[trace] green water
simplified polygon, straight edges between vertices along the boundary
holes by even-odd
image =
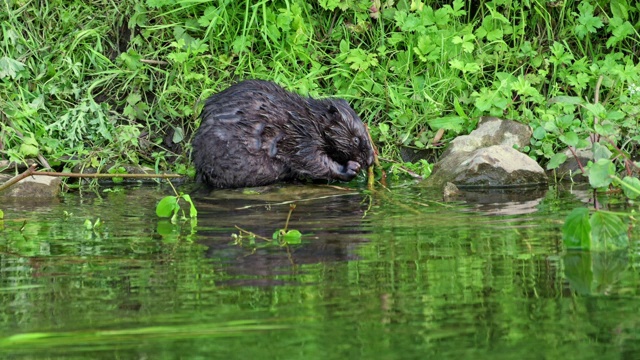
[[[24,359],[214,359],[426,359],[640,359],[640,253],[637,235],[633,234],[633,248],[620,253],[564,253],[561,238],[562,221],[568,212],[589,198],[589,192],[558,190],[531,192],[526,199],[515,195],[470,198],[466,201],[442,203],[438,195],[413,186],[368,196],[358,192],[308,186],[292,186],[259,195],[246,195],[231,191],[192,194],[199,211],[197,232],[192,233],[187,224],[179,231],[156,219],[155,203],[171,189],[146,186],[119,192],[68,194],[58,201],[2,200],[0,207],[5,213],[4,229],[0,233],[0,358]],[[234,244],[231,234],[238,233],[236,226],[266,237],[285,225],[290,199],[297,202],[288,226],[303,232],[302,244],[286,246],[268,245],[263,240]],[[100,218],[103,224],[98,231],[86,230],[84,222]]]

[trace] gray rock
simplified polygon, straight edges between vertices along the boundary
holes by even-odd
[[[0,196],[13,197],[38,198],[51,198],[59,195],[61,188],[61,179],[58,177],[39,175],[34,175],[26,178],[13,185],[0,194]]]
[[[459,137],[453,140],[450,146],[443,154],[439,162],[435,164],[431,175],[425,182],[425,186],[441,187],[448,182],[452,183],[461,188],[469,187],[486,188],[514,187],[519,186],[532,186],[547,183],[547,177],[543,169],[532,159],[515,149],[514,146],[523,147],[529,143],[532,132],[528,126],[511,121],[491,117],[481,119],[478,128],[468,135]]]

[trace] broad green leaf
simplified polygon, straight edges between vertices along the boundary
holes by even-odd
[[[456,116],[448,116],[444,117],[440,117],[429,119],[427,119],[427,123],[432,129],[437,130],[442,128],[448,130],[452,130],[458,132],[462,131],[462,127],[465,121],[462,117]]]
[[[535,128],[533,132],[533,137],[538,140],[541,140],[545,138],[547,133],[545,129],[541,126],[536,128]]]
[[[615,166],[611,160],[607,159],[601,159],[593,163],[588,172],[590,185],[594,188],[599,188],[609,186],[613,180],[612,176],[615,175]]]
[[[93,226],[92,222],[88,219],[87,218],[84,222],[84,226],[86,230],[92,230]]]
[[[626,114],[622,111],[618,110],[608,111],[606,119],[615,121],[616,120],[620,120],[624,119],[625,115]]]
[[[4,217],[4,213],[0,208],[0,219],[1,221]]]
[[[556,153],[556,154],[552,156],[547,165],[547,170],[550,170],[555,169],[565,162],[567,158],[566,154],[562,153]]]
[[[575,147],[578,145],[579,139],[576,133],[569,131],[571,132],[566,132],[565,134],[560,136],[559,139],[564,143],[569,146]]]
[[[559,103],[573,105],[578,105],[584,103],[584,100],[579,97],[571,96],[556,96],[548,100],[549,103]]]
[[[637,177],[626,176],[623,180],[622,188],[624,192],[625,196],[626,196],[630,199],[636,199],[640,194],[640,179],[636,178]]]
[[[563,242],[568,249],[578,249],[589,250],[591,246],[591,225],[589,221],[589,209],[585,208],[576,208],[568,215],[562,228]]]
[[[159,202],[156,208],[156,213],[158,217],[170,217],[175,211],[176,207],[178,207],[177,200],[176,196],[166,196]]]
[[[600,211],[596,211],[591,217],[590,221],[592,232],[592,250],[614,250],[628,247],[629,243],[628,233],[627,232],[628,228],[618,215],[612,213]]]
[[[604,123],[595,124],[594,127],[595,132],[600,135],[607,136],[611,136],[616,134],[617,130],[617,129],[612,123],[608,122],[602,122]]]
[[[599,143],[594,143],[593,146],[593,152],[594,160],[597,161],[601,159],[610,159],[612,155],[611,151],[605,146]]]

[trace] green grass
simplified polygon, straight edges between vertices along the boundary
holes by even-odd
[[[610,150],[634,155],[640,134],[637,120],[640,106],[638,54],[640,9],[627,0],[604,1],[395,1],[345,0],[240,2],[227,0],[212,2],[153,0],[46,2],[4,0],[0,17],[3,37],[0,49],[0,157],[20,162],[40,154],[55,167],[69,170],[75,163],[105,168],[122,163],[140,163],[188,174],[190,138],[199,124],[198,115],[203,99],[242,78],[260,78],[276,81],[291,90],[314,96],[339,96],[348,100],[368,125],[385,158],[398,159],[398,147],[432,148],[440,146],[431,142],[437,129],[445,128],[444,143],[473,129],[480,115],[493,115],[530,124],[536,137],[525,151],[545,166],[575,135],[583,140],[595,133],[611,141]]]

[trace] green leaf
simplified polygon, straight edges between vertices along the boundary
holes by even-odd
[[[218,17],[218,14],[219,8],[214,6],[209,6],[204,10],[204,14],[199,18],[198,19],[198,24],[202,27],[207,27],[213,23],[215,24],[216,21]]]
[[[589,221],[589,209],[585,208],[576,208],[568,215],[562,228],[563,242],[568,249],[578,249],[589,250],[591,246],[591,224]]]
[[[566,132],[565,134],[560,136],[559,139],[564,143],[569,146],[575,147],[578,145],[579,139],[576,133],[574,132]]]
[[[636,199],[640,194],[640,179],[635,177],[627,176],[623,179],[622,188],[625,195],[630,199]]]
[[[627,232],[628,228],[618,215],[612,213],[601,211],[596,211],[591,217],[590,222],[592,230],[592,250],[615,250],[628,247],[629,243],[628,233]]]
[[[4,218],[4,213],[0,208],[0,220],[3,220]]]
[[[615,175],[615,166],[611,160],[607,159],[601,159],[592,164],[589,170],[589,180],[590,184],[593,188],[597,188],[606,187],[610,185],[613,180],[613,175]]]
[[[533,132],[533,137],[538,140],[541,140],[545,138],[547,133],[545,129],[542,126],[536,127]]]
[[[624,20],[628,20],[628,12],[629,6],[627,2],[627,0],[611,0],[610,3],[611,13],[612,13],[614,17],[620,18]]]
[[[302,235],[300,231],[293,229],[288,231],[282,236],[282,239],[288,244],[300,244],[301,242],[301,237]]]
[[[143,63],[141,62],[142,58],[142,56],[138,54],[135,50],[131,49],[130,49],[126,52],[121,53],[119,57],[121,58],[127,67],[131,70],[136,70],[142,67]]]
[[[442,128],[448,130],[452,130],[458,132],[462,131],[462,127],[465,121],[465,119],[459,116],[444,116],[446,117],[430,118],[426,120],[428,124],[432,129],[437,130]]]
[[[547,170],[550,170],[558,168],[559,166],[565,162],[567,158],[566,154],[562,153],[556,153],[556,154],[552,156],[547,165]]]
[[[192,218],[196,218],[197,216],[197,210],[192,200],[188,194],[183,194],[182,197],[186,202],[190,204],[190,217]]]
[[[22,156],[27,157],[35,157],[38,155],[39,151],[38,147],[35,146],[30,144],[29,144],[24,143],[20,145],[19,151]]]
[[[0,79],[7,77],[14,79],[16,78],[18,73],[24,69],[25,64],[8,57],[4,56],[5,57],[0,58]]]
[[[184,129],[183,131],[182,127],[174,127],[174,132],[172,138],[172,142],[176,144],[182,142],[184,138]]]
[[[93,226],[92,222],[88,219],[87,218],[84,222],[84,226],[86,230],[92,230]]]
[[[578,38],[582,39],[589,33],[595,33],[597,29],[603,26],[602,20],[598,17],[594,16],[594,7],[586,1],[582,1],[578,7],[580,14],[578,18],[578,23],[575,27],[575,32]]]
[[[552,98],[547,101],[551,104],[554,103],[560,103],[570,105],[578,105],[584,103],[584,100],[579,97],[571,96],[556,96]]]
[[[597,161],[601,159],[611,159],[612,153],[607,147],[597,142],[593,144],[593,152],[594,160]]]
[[[176,208],[180,208],[177,202],[177,196],[166,196],[159,202],[156,208],[156,213],[158,217],[169,217],[176,212]]]

